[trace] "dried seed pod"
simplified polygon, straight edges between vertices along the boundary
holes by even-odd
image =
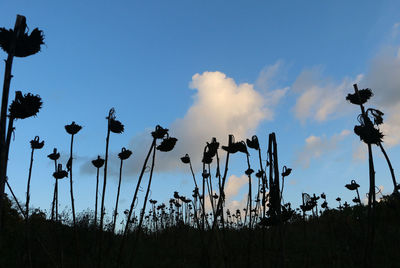
[[[353,104],[359,105],[362,104],[366,103],[373,95],[371,89],[367,88],[358,91],[358,94],[354,93],[350,94],[347,95],[346,100],[347,100]]]
[[[58,166],[57,171],[53,173],[53,177],[56,179],[61,179],[67,177],[68,177],[68,172],[64,170],[62,170],[62,164],[58,164]]]
[[[249,168],[245,171],[246,176],[247,175],[249,176],[255,171],[253,169]]]
[[[250,148],[257,150],[259,149],[259,144],[258,137],[255,135],[253,135],[251,140],[247,139],[246,140],[247,146]]]
[[[33,149],[39,149],[43,148],[44,144],[44,140],[40,142],[39,141],[39,136],[37,136],[32,140],[30,142],[32,150]]]
[[[219,147],[219,142],[217,142],[215,137],[213,137],[211,143],[207,143],[208,151],[209,154],[211,158],[215,156],[217,153],[217,151]]]
[[[8,54],[12,52],[12,47],[13,39],[15,39],[15,47],[14,56],[19,57],[26,57],[35,54],[40,51],[41,44],[44,44],[44,39],[43,32],[37,28],[32,31],[30,35],[25,33],[17,37],[14,31],[11,29],[8,30],[4,28],[0,28],[0,47]]]
[[[109,122],[110,131],[114,133],[120,134],[121,133],[124,131],[124,125],[119,121],[115,119],[111,118]]]
[[[128,150],[123,147],[121,151],[118,155],[118,156],[121,160],[125,160],[129,158],[131,156],[132,152],[132,150],[131,152],[128,148]]]
[[[65,125],[65,130],[66,130],[68,134],[73,135],[77,134],[82,128],[82,126],[78,125],[73,121],[70,125]]]
[[[292,170],[291,168],[287,168],[285,165],[283,168],[283,171],[281,175],[283,176],[281,177],[285,177],[290,175]]]
[[[183,163],[186,164],[190,163],[190,158],[188,154],[184,155],[186,156],[180,158]]]
[[[254,175],[258,178],[262,178],[264,174],[264,171],[260,170],[258,170],[258,172]]]
[[[355,190],[361,186],[355,182],[357,181],[353,180],[352,179],[351,184],[346,184],[345,187],[350,190]]]
[[[368,144],[374,144],[378,145],[382,140],[384,135],[377,129],[371,124],[367,124],[369,125],[356,125],[354,128],[354,133],[359,136],[361,140]]]
[[[202,162],[205,164],[211,164],[213,159],[212,160],[212,156],[210,152],[209,151],[205,151],[203,154]]]
[[[158,145],[156,149],[160,151],[165,152],[171,151],[174,147],[177,141],[177,139],[172,137],[167,137],[166,139],[165,137],[159,146]]]
[[[92,160],[92,164],[97,168],[101,168],[104,164],[105,160],[103,159],[99,156],[96,158],[98,159]]]
[[[39,95],[34,95],[30,93],[28,93],[24,95],[22,95],[21,91],[16,91],[15,99],[14,99],[9,108],[10,117],[12,118],[19,119],[24,119],[32,116],[36,116],[40,109],[42,105],[42,101]]]
[[[151,135],[156,139],[160,139],[164,138],[165,135],[169,135],[168,134],[169,129],[164,128],[159,125],[158,124],[155,128],[155,131],[151,132]]]
[[[49,154],[47,157],[54,161],[59,159],[60,155],[57,151],[57,150],[55,147],[53,150],[53,153]]]

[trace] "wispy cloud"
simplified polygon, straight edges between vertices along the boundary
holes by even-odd
[[[295,163],[300,165],[305,168],[309,167],[312,160],[320,158],[335,150],[339,142],[345,137],[350,134],[350,130],[344,130],[340,133],[334,135],[329,138],[324,135],[322,136],[315,136],[313,135],[306,138],[304,146],[298,154]]]

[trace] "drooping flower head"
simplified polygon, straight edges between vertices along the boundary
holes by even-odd
[[[92,159],[92,164],[97,168],[101,168],[104,164],[105,160],[103,159],[98,155],[97,159],[93,160]]]
[[[109,116],[105,119],[108,119],[108,126],[111,132],[119,134],[123,132],[124,130],[124,126],[120,121],[116,120],[115,111],[114,107],[113,109],[112,107],[109,112]]]
[[[350,190],[352,191],[355,190],[361,186],[355,182],[357,181],[353,180],[352,180],[350,184],[346,184],[345,187]]]
[[[44,39],[43,32],[36,27],[28,36],[28,32],[15,32],[11,29],[8,30],[4,28],[0,28],[0,46],[5,52],[9,54],[14,52],[14,56],[19,57],[26,57],[35,54],[40,51],[41,44],[44,44]],[[19,16],[22,20],[20,25],[24,30],[26,27],[26,20],[24,16]],[[15,41],[15,49],[13,52],[13,44]]]
[[[283,168],[282,175],[281,173],[282,177],[285,177],[290,175],[292,170],[291,168],[287,168],[285,165]]]
[[[190,158],[188,154],[184,154],[186,155],[180,158],[183,163],[186,164],[190,163]]]
[[[132,151],[128,149],[128,151],[124,146],[121,151],[118,155],[118,156],[121,160],[125,160],[129,158],[132,154]]]
[[[67,177],[68,177],[68,172],[62,169],[62,164],[58,164],[58,166],[57,171],[53,173],[53,177],[56,179],[61,179]]]
[[[16,91],[15,96],[15,98],[12,102],[9,108],[10,117],[12,118],[19,119],[24,119],[32,116],[36,116],[42,106],[42,101],[39,95],[34,95],[30,93],[24,94],[23,96],[21,91]]]
[[[66,130],[68,134],[73,135],[77,134],[82,128],[83,127],[77,124],[73,121],[72,122],[72,123],[68,125],[65,125],[65,130]]]
[[[32,140],[30,142],[32,150],[33,149],[39,149],[43,148],[44,144],[44,140],[43,139],[40,143],[39,138],[39,136],[37,136]]]
[[[59,159],[60,155],[57,151],[57,150],[55,147],[53,150],[53,153],[49,154],[47,157],[54,161]]]
[[[167,137],[163,139],[160,145],[158,145],[156,149],[160,151],[165,152],[171,151],[174,147],[177,141],[177,139],[172,137]]]
[[[160,139],[164,138],[164,136],[168,135],[168,133],[169,129],[161,127],[162,126],[158,125],[155,127],[155,131],[151,132],[151,135],[156,139]]]
[[[253,135],[251,139],[252,140],[246,139],[247,146],[250,148],[257,150],[259,149],[259,144],[258,137],[255,135]]]

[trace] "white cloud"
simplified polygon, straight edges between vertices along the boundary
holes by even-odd
[[[353,144],[353,153],[352,157],[354,161],[365,161],[367,157],[367,145],[364,143],[360,141],[356,143],[358,144]]]
[[[347,94],[349,89],[351,89],[353,84],[356,83],[362,79],[362,75],[358,75],[355,79],[345,78],[339,83],[333,82],[326,78],[322,79],[322,70],[319,66],[313,69],[303,71],[297,78],[293,85],[293,91],[300,94],[297,100],[294,108],[295,116],[303,123],[310,119],[320,122],[337,117],[338,115],[342,114],[349,109],[348,105],[345,101],[345,97]]]
[[[296,163],[299,164],[305,168],[308,168],[312,159],[316,159],[321,157],[336,149],[338,143],[351,133],[349,130],[344,130],[340,133],[332,136],[333,137],[328,138],[324,135],[320,137],[316,136],[310,136],[306,138],[304,147],[300,151],[297,156]]]
[[[194,75],[189,85],[190,89],[195,91],[194,102],[183,117],[174,121],[170,126],[162,126],[170,128],[170,135],[179,139],[173,151],[167,153],[157,152],[155,168],[156,172],[181,170],[185,168],[179,159],[188,152],[190,156],[195,169],[199,167],[204,146],[213,136],[223,145],[227,144],[228,135],[233,133],[237,141],[252,136],[260,123],[264,120],[271,120],[273,116],[273,108],[285,94],[288,89],[268,90],[262,94],[255,90],[254,86],[248,83],[236,84],[232,78],[227,77],[223,72],[206,72]],[[125,166],[127,174],[137,173],[141,168],[151,142],[150,128],[132,138],[129,148],[133,151],[134,155]],[[114,161],[114,167],[110,167],[110,171],[118,169],[118,161]],[[268,80],[263,80],[265,84]]]

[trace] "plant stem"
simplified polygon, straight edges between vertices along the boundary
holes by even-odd
[[[110,126],[108,126],[106,141],[106,151],[105,155],[104,172],[103,188],[102,192],[102,196],[100,216],[100,230],[102,233],[103,229],[103,224],[105,211],[104,206],[104,202],[106,189],[107,175],[108,157],[109,142],[110,136]]]
[[[123,161],[121,158],[120,168],[119,177],[119,181],[117,193],[116,203],[114,212],[114,216],[113,223],[112,231],[114,234],[115,229],[117,213],[118,209],[118,205],[120,190],[121,183],[122,177],[122,173]]]
[[[398,192],[397,188],[397,184],[393,167],[392,166],[391,162],[381,142],[378,143],[380,144],[378,144],[381,150],[384,155],[388,165],[391,175],[394,187],[394,193]]]
[[[16,44],[17,37],[25,33],[26,25],[26,20],[24,16],[18,15],[17,16],[14,28],[15,35],[12,39],[10,45],[10,50],[8,54],[7,60],[5,62],[5,69],[3,87],[1,108],[0,119],[0,231],[2,228],[2,215],[3,199],[5,190],[5,186],[7,173],[8,149],[6,142],[6,125],[8,104],[9,92],[12,76],[12,66],[15,52]]]
[[[34,150],[32,147],[31,154],[30,165],[29,170],[27,186],[26,201],[26,209],[25,213],[26,219],[28,222],[29,215],[29,211],[30,193],[30,185],[32,170],[33,160]]]
[[[97,168],[96,183],[96,190],[95,197],[96,195],[95,204],[95,226],[97,229],[97,217],[98,201],[98,193],[99,177],[99,169],[101,168]]]
[[[73,225],[75,228],[76,224],[76,218],[74,202],[73,187],[73,178],[72,174],[73,164],[73,145],[74,135],[71,135],[70,153],[70,169],[69,173],[70,177],[70,192],[72,211],[73,221]]]

